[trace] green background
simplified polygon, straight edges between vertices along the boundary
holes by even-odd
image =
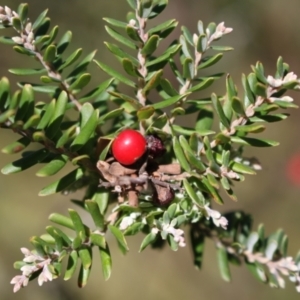
[[[50,223],[46,219],[51,212],[67,213],[67,208],[72,207],[69,198],[80,198],[81,193],[65,196],[59,195],[43,198],[36,197],[39,190],[55,178],[38,178],[34,175],[38,168],[32,168],[20,174],[5,176],[0,174],[0,199],[1,203],[0,216],[0,296],[2,300],[11,299],[33,300],[38,299],[106,299],[142,299],[146,300],[193,299],[299,299],[294,287],[289,281],[285,290],[276,290],[260,283],[243,267],[232,267],[232,283],[226,283],[220,278],[213,243],[207,242],[203,267],[200,273],[193,268],[191,250],[187,247],[175,253],[166,248],[160,252],[148,249],[138,255],[138,248],[143,236],[128,239],[130,250],[129,254],[123,257],[112,240],[113,271],[111,279],[107,283],[103,280],[97,255],[88,286],[83,289],[77,289],[75,278],[68,282],[58,279],[39,288],[36,281],[16,294],[12,294],[12,287],[9,282],[18,272],[12,268],[13,262],[21,258],[20,247],[30,247],[29,236],[42,234],[44,229]],[[282,56],[296,74],[300,74],[300,36],[299,0],[231,0],[170,0],[170,4],[158,21],[174,18],[194,32],[199,18],[205,23],[225,21],[225,25],[235,28],[233,32],[222,39],[222,44],[235,47],[235,51],[226,54],[215,70],[229,72],[240,87],[240,75],[251,71],[249,66],[258,60],[262,61],[268,74],[274,74],[277,57]],[[262,221],[266,226],[266,231],[270,233],[278,228],[284,228],[290,238],[289,253],[294,256],[300,248],[299,232],[300,188],[291,184],[286,177],[285,169],[290,157],[300,151],[300,112],[293,110],[292,117],[281,123],[271,125],[262,136],[280,141],[281,146],[270,149],[261,149],[249,148],[246,154],[250,156],[255,155],[263,163],[263,170],[253,177],[248,176],[244,183],[236,185],[235,190],[239,199],[237,203],[227,200],[225,207],[216,208],[223,211],[230,209],[241,209],[254,215],[255,227]],[[118,68],[116,61],[104,46],[102,41],[110,39],[105,33],[103,17],[111,17],[124,20],[128,7],[125,0],[87,0],[83,1],[75,0],[28,0],[32,20],[47,7],[53,24],[60,25],[60,35],[67,30],[73,31],[73,43],[70,51],[82,46],[86,54],[93,50],[98,49],[96,58]],[[10,46],[0,44],[0,75],[9,77],[14,89],[17,78],[7,72],[8,68],[29,66],[31,60],[10,50]],[[13,133],[0,129],[0,148],[19,138]],[[224,93],[225,80],[223,78],[202,95],[208,96],[213,90],[220,94]],[[100,83],[106,76],[93,65],[94,84]],[[7,5],[15,10],[20,2],[16,0],[2,0],[0,5]],[[0,158],[0,167],[18,157],[2,154]],[[299,94],[293,93],[297,103],[299,103]],[[172,37],[175,38],[180,32],[179,27]]]

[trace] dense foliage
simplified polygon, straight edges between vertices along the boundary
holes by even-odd
[[[2,129],[11,130],[21,137],[1,150],[5,153],[22,153],[22,157],[2,168],[3,175],[20,172],[38,164],[42,164],[36,175],[42,177],[57,174],[70,162],[74,167],[72,171],[41,190],[39,196],[45,196],[60,192],[67,194],[85,188],[84,199],[72,201],[90,214],[95,226],[91,228],[84,224],[79,213],[73,209],[69,209],[69,217],[54,213],[48,218],[55,224],[47,227],[44,235],[31,238],[32,250],[21,248],[25,258],[14,265],[23,272],[11,280],[15,292],[37,277],[40,285],[61,276],[66,280],[71,279],[80,264],[78,283],[80,287],[86,286],[93,262],[92,249],[98,248],[101,259],[104,278],[110,278],[112,262],[106,235],[111,234],[115,237],[122,253],[129,251],[125,236],[140,234],[145,235],[140,247],[140,252],[149,246],[156,248],[168,245],[175,251],[189,243],[193,252],[195,267],[201,268],[205,239],[214,240],[221,274],[224,280],[230,281],[230,264],[246,264],[258,279],[275,287],[285,287],[284,277],[289,278],[300,292],[299,257],[293,258],[287,255],[288,238],[282,230],[266,236],[263,225],[253,230],[251,216],[241,211],[233,211],[223,215],[211,206],[222,205],[226,195],[236,202],[233,186],[234,181],[243,181],[245,174],[254,175],[261,167],[257,159],[243,156],[244,147],[275,147],[278,142],[255,137],[265,129],[265,124],[281,121],[289,116],[281,110],[297,107],[287,92],[300,89],[300,80],[279,57],[276,74],[267,76],[260,61],[253,67],[250,74],[242,76],[243,91],[239,93],[230,75],[226,75],[226,92],[223,96],[214,94],[203,96],[203,91],[225,74],[221,73],[207,75],[202,70],[214,65],[232,48],[215,43],[233,30],[222,23],[205,26],[200,20],[193,35],[187,27],[181,26],[182,34],[165,49],[160,48],[160,43],[169,36],[179,24],[174,18],[148,28],[148,21],[161,13],[168,4],[168,0],[127,0],[132,11],[128,13],[126,22],[105,17],[107,34],[117,43],[105,42],[106,47],[121,64],[123,71],[116,70],[94,58],[96,51],[81,59],[82,49],[77,49],[67,57],[64,53],[71,42],[72,33],[68,31],[57,42],[58,26],[52,26],[45,10],[33,23],[28,17],[28,4],[21,4],[16,11],[6,7],[0,7],[0,29],[12,28],[15,33],[10,37],[1,37],[0,41],[12,45],[15,51],[39,63],[39,67],[27,69],[13,68],[8,72],[20,76],[40,76],[37,82],[19,81],[19,90],[11,91],[9,80],[4,76],[0,82],[0,125]],[[145,138],[146,148],[143,154],[143,140],[137,161],[131,165],[123,165],[112,155],[111,146],[118,135],[126,129],[138,130]],[[87,88],[92,76],[87,70],[93,62],[110,77],[93,88]],[[180,120],[191,117],[195,119],[194,127],[182,126]],[[39,146],[33,151],[24,151],[32,142]],[[75,234],[69,236],[63,228],[71,229]],[[68,260],[66,270],[62,269],[63,260]],[[166,68],[173,73],[166,78]]]

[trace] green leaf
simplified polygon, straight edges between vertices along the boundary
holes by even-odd
[[[221,246],[219,246],[218,250],[217,248],[217,253],[219,268],[221,275],[223,279],[224,280],[228,282],[231,280],[231,276],[229,266],[227,251],[226,251],[225,247]]]
[[[182,35],[181,34],[179,41],[181,45],[181,50],[184,56],[184,57],[189,58],[193,57],[192,56],[190,51],[189,46],[184,36]]]
[[[213,198],[215,202],[221,205],[223,204],[223,200],[216,189],[212,186],[206,177],[205,176],[202,180],[203,183],[206,187]]]
[[[128,3],[133,10],[136,10],[137,8],[137,1],[135,0],[127,0]]]
[[[127,58],[123,58],[122,60],[122,64],[123,68],[125,71],[125,72],[131,76],[135,77],[139,77],[140,75],[137,70],[137,68],[131,60]]]
[[[120,249],[123,254],[126,254],[129,249],[128,248],[127,243],[123,234],[122,231],[115,226],[111,225],[108,225],[108,228],[115,237],[116,238]]]
[[[235,129],[239,131],[250,133],[259,133],[264,131],[265,130],[265,126],[260,124],[251,124],[249,125],[245,125],[235,126]]]
[[[168,0],[159,0],[161,1],[157,1],[156,4],[152,9],[152,11],[149,17],[149,19],[154,18],[158,15],[165,9],[168,4]]]
[[[208,42],[206,34],[201,34],[198,39],[196,47],[198,52],[200,53],[204,53],[206,51],[207,47],[207,42]]]
[[[64,280],[66,281],[72,278],[76,270],[78,262],[78,255],[76,250],[72,250],[69,256],[66,271],[65,270]]]
[[[78,236],[81,238],[81,239],[83,243],[86,239],[86,227],[83,223],[81,218],[77,212],[75,210],[69,209],[69,214],[72,221],[74,225],[75,230]]]
[[[141,252],[149,245],[153,243],[156,239],[157,235],[155,233],[151,232],[143,239],[143,240],[140,247],[139,252]]]
[[[26,21],[27,20],[28,12],[28,5],[27,3],[23,3],[18,6],[18,10],[17,11],[19,16],[22,23]]]
[[[130,60],[135,66],[138,66],[139,63],[137,59],[129,54],[125,52],[118,46],[114,44],[106,42],[104,42],[104,43],[111,53],[115,55],[118,58],[122,58],[120,59],[126,58]]]
[[[31,141],[30,139],[26,137],[23,137],[9,145],[4,147],[1,151],[6,154],[13,154],[18,153],[22,151],[29,145]]]
[[[53,45],[49,45],[46,49],[43,56],[43,60],[48,63],[52,63],[55,59],[57,54],[57,48],[56,46],[52,44]]]
[[[239,116],[245,116],[246,114],[243,106],[239,98],[238,97],[234,97],[231,99],[231,103],[233,111]]]
[[[154,108],[155,109],[160,109],[165,108],[174,104],[183,99],[187,97],[190,93],[186,93],[184,94],[175,96],[162,101],[156,103],[152,105]]]
[[[155,112],[155,108],[154,110],[153,106],[146,106],[142,108],[137,111],[137,114],[139,121],[146,120],[150,118]]]
[[[181,29],[182,32],[187,42],[192,46],[194,46],[193,38],[191,33],[186,26],[182,26]]]
[[[133,42],[116,31],[107,26],[105,26],[105,29],[110,36],[114,39],[128,47],[132,49],[136,49],[137,47],[134,42]]]
[[[190,172],[191,170],[190,166],[185,156],[182,148],[176,136],[174,136],[172,140],[173,148],[175,155],[179,162],[181,166],[185,171]]]
[[[217,96],[213,93],[211,96],[211,98],[213,106],[217,113],[219,117],[222,124],[228,129],[230,129],[230,125],[226,117],[221,104]]]
[[[92,265],[92,253],[90,248],[83,248],[78,251],[78,253],[80,258],[82,262],[82,265],[84,269],[89,269]]]
[[[62,120],[63,120],[66,109],[66,107],[68,100],[68,94],[64,91],[62,91],[59,96],[55,105],[55,109],[51,119],[47,126],[46,133],[47,137],[52,138],[56,135],[60,128]]]
[[[164,92],[166,92],[170,97],[177,96],[178,96],[179,93],[176,90],[172,85],[170,81],[168,79],[162,78],[161,78],[160,83],[160,85]]]
[[[112,266],[112,262],[110,252],[107,243],[105,248],[99,247],[100,256],[102,265],[102,269],[103,275],[105,280],[108,280],[110,278]]]
[[[74,224],[70,218],[63,215],[56,213],[54,213],[49,216],[49,220],[52,221],[52,222],[62,226],[68,228],[72,230],[75,230]]]
[[[70,85],[69,89],[74,93],[74,92],[78,92],[82,89],[89,83],[91,79],[91,75],[89,73],[85,73],[81,75]]]
[[[109,200],[110,193],[106,188],[102,187],[103,188],[98,188],[94,195],[92,199],[93,200],[98,204],[100,211],[101,214],[104,215],[107,209],[108,204]]]
[[[38,125],[37,124],[37,129],[40,130],[44,129],[49,123],[53,116],[55,109],[56,102],[54,98],[49,104],[45,105],[44,110],[45,108],[45,111]]]
[[[5,175],[16,173],[23,171],[37,164],[42,162],[49,154],[48,150],[44,148],[41,149],[36,151],[35,151],[30,154],[25,156],[18,160],[8,164],[2,168],[1,172]]]
[[[90,275],[91,269],[91,267],[86,269],[86,267],[85,269],[83,264],[82,262],[78,276],[78,287],[82,288],[86,286],[88,279]]]
[[[149,67],[162,62],[165,62],[172,57],[181,49],[181,45],[175,45],[171,46],[162,54],[158,57],[154,59],[149,61],[146,63],[146,67]]]
[[[54,92],[59,88],[56,86],[52,86],[48,85],[46,86],[42,84],[40,84],[30,83],[31,87],[32,87],[33,91],[50,94],[56,93]],[[23,82],[19,82],[18,85],[19,87],[23,87],[28,83]]]
[[[177,19],[170,19],[172,20],[168,20],[149,29],[148,34],[150,35],[150,39],[153,34],[159,35],[159,37],[164,39],[165,38],[177,27],[178,23],[179,22],[175,20]]]
[[[45,196],[60,192],[67,188],[69,186],[73,183],[80,179],[84,174],[82,169],[81,168],[77,168],[62,178],[56,181],[42,189],[39,193],[39,196]]]
[[[142,91],[142,92],[145,96],[150,90],[156,88],[158,84],[159,86],[160,80],[163,74],[163,70],[158,70],[158,71],[153,73],[153,74],[149,80],[144,87]]]
[[[153,54],[157,48],[158,46],[159,40],[159,36],[157,35],[152,35],[146,42],[141,50],[141,54],[145,56],[149,56]]]
[[[100,212],[98,204],[93,200],[85,200],[85,204],[87,205],[88,210],[90,213],[96,226],[98,227],[100,231],[103,231],[104,229],[104,217]]]
[[[108,66],[102,63],[97,61],[98,60],[94,60],[94,61],[98,66],[101,69],[109,75],[117,79],[125,84],[134,88],[135,88],[135,84],[134,82],[130,80],[126,77],[114,70]]]
[[[40,27],[41,25],[44,21],[48,11],[48,9],[47,9],[43,11],[38,17],[34,23],[33,22],[32,29],[34,30]]]
[[[53,159],[46,165],[42,168],[36,173],[36,176],[43,177],[55,175],[58,172],[65,166],[68,160],[68,156],[62,154]]]
[[[215,64],[223,57],[223,53],[219,53],[215,55],[210,57],[204,58],[206,59],[201,61],[204,61],[199,65],[198,69],[203,69],[211,66]]]
[[[67,31],[62,37],[58,43],[57,46],[57,55],[61,55],[66,49],[70,43],[72,38],[72,33],[71,31]]]
[[[197,269],[201,269],[202,265],[204,248],[205,236],[201,232],[196,226],[194,228],[192,225],[190,232],[190,236],[192,248],[194,259],[194,265]]]
[[[124,22],[110,18],[104,18],[102,19],[111,25],[125,29],[127,25],[127,24],[128,23]]]
[[[15,43],[12,39],[11,37],[3,36],[0,37],[0,42],[4,44],[11,45],[15,45]],[[0,25],[1,27],[1,23]]]
[[[272,140],[262,139],[260,139],[245,137],[231,136],[231,140],[232,142],[244,145],[252,146],[257,147],[269,147],[278,146],[279,144],[280,143]]]
[[[197,206],[204,207],[205,203],[205,200],[203,194],[200,199],[198,196],[200,192],[201,193],[199,189],[198,194],[197,194],[191,185],[186,178],[185,180],[184,178],[183,183],[185,190],[190,198]]]
[[[90,239],[91,237],[91,242],[95,245],[99,247],[104,248],[106,247],[106,243],[105,238],[102,234],[96,233],[91,233]]]
[[[9,72],[15,75],[24,76],[34,75],[43,74],[47,72],[46,69],[32,69],[18,68],[8,69]]]
[[[125,29],[127,34],[132,40],[140,42],[143,42],[137,31],[138,30],[134,28],[134,27],[129,24],[128,24]]]
[[[90,64],[94,57],[97,51],[94,51],[89,54],[78,64],[76,66],[72,72],[68,75],[68,79],[76,76],[82,73],[83,72],[85,72],[89,64]]]
[[[78,48],[80,49],[75,50],[64,62],[63,64],[59,66],[58,71],[62,71],[63,70],[72,64],[81,56],[82,52],[82,48]]]
[[[222,46],[212,45],[211,47],[210,45],[210,49],[217,51],[221,51],[223,52],[230,51],[234,50],[234,48],[226,46]]]
[[[110,94],[115,97],[119,98],[125,101],[126,102],[130,103],[135,109],[140,109],[144,106],[141,105],[137,99],[133,98],[130,96],[128,96],[124,94],[118,93],[113,91],[109,91],[109,95]],[[153,107],[155,106],[153,105],[152,105]]]
[[[24,122],[26,122],[30,116],[31,117],[34,113],[34,95],[33,90],[31,85],[27,84],[23,87],[22,91],[19,105],[18,110],[16,114],[15,119],[16,121],[20,120]]]
[[[188,89],[188,92],[194,92],[199,91],[205,89],[211,85],[215,80],[214,78],[208,78],[204,80]]]
[[[34,52],[31,50],[26,49],[25,47],[20,45],[17,45],[13,47],[13,51],[14,50],[18,53],[25,55],[32,56],[34,55]]]
[[[191,79],[194,78],[195,71],[194,68],[194,64],[193,60],[189,57],[188,57],[184,59],[183,64],[183,77],[187,79]]]
[[[196,131],[210,130],[212,128],[213,120],[213,113],[211,109],[206,107],[203,107],[203,109],[201,109],[197,116],[197,119],[195,127]]]

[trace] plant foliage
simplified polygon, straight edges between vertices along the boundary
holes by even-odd
[[[241,211],[230,212],[223,215],[210,207],[224,204],[224,191],[232,200],[237,201],[233,188],[234,181],[243,181],[246,174],[253,175],[261,166],[256,159],[242,156],[245,146],[260,147],[272,147],[278,145],[276,141],[260,138],[258,134],[264,130],[266,124],[284,120],[289,116],[283,110],[297,107],[286,93],[300,88],[300,80],[279,57],[275,75],[266,76],[262,63],[258,62],[247,75],[242,75],[242,89],[239,93],[230,75],[225,75],[226,87],[225,95],[207,94],[203,97],[204,91],[222,77],[223,73],[204,75],[202,71],[216,64],[232,48],[215,43],[233,30],[222,23],[205,25],[199,20],[193,35],[186,26],[181,26],[181,35],[165,49],[160,48],[161,42],[169,36],[179,24],[173,18],[148,29],[148,21],[160,15],[168,4],[168,0],[127,0],[131,10],[125,22],[105,17],[107,33],[114,42],[105,42],[105,46],[120,63],[121,72],[96,59],[95,51],[82,58],[83,49],[77,49],[69,55],[63,54],[71,43],[72,34],[69,30],[57,41],[58,26],[52,27],[46,10],[33,22],[28,16],[28,4],[21,4],[16,11],[6,7],[0,7],[0,29],[13,28],[14,36],[1,36],[1,42],[11,45],[16,52],[39,63],[39,67],[26,69],[12,68],[9,72],[21,77],[18,90],[12,91],[8,79],[4,76],[0,82],[0,125],[2,129],[11,130],[19,135],[18,140],[2,149],[6,154],[21,153],[23,157],[4,166],[1,171],[5,174],[21,172],[35,165],[41,165],[36,175],[42,177],[54,175],[71,163],[74,167],[71,172],[40,190],[39,195],[44,196],[62,192],[66,194],[83,188],[86,192],[83,198],[73,202],[89,213],[94,225],[88,228],[76,210],[70,208],[68,217],[54,212],[49,218],[53,225],[47,227],[44,235],[31,237],[32,250],[20,248],[25,258],[14,265],[22,273],[11,280],[15,292],[26,286],[30,280],[37,278],[40,285],[61,276],[66,280],[72,278],[79,264],[78,286],[85,287],[93,264],[93,248],[99,249],[104,279],[110,278],[112,261],[106,237],[107,232],[114,236],[122,253],[128,252],[126,237],[140,233],[145,235],[140,247],[141,252],[148,246],[161,247],[167,245],[175,251],[189,243],[194,255],[194,266],[201,268],[205,240],[210,239],[215,243],[221,276],[226,282],[231,279],[229,264],[245,264],[258,279],[275,287],[284,287],[284,277],[292,281],[300,292],[299,255],[294,258],[287,255],[288,238],[282,230],[266,236],[263,224],[255,230],[252,225],[252,217]],[[128,169],[113,160],[110,149],[114,137],[125,128],[138,129],[143,135],[154,136],[163,142],[167,152],[160,158],[148,156],[141,164]],[[92,88],[88,85],[92,76],[88,70],[89,64],[96,64],[109,78]],[[177,120],[196,114],[196,121],[193,127],[181,126]],[[36,151],[24,152],[32,142],[39,146]],[[166,66],[170,68],[173,76],[167,78],[164,74]],[[25,79],[32,74],[39,80],[30,83]],[[38,101],[40,93],[47,95],[48,100]],[[213,119],[218,119],[218,126],[212,129]],[[183,226],[190,232],[189,238],[185,237]],[[73,235],[64,233],[65,228],[73,230]],[[113,103],[118,107],[111,110],[109,102]],[[61,266],[66,259],[67,265],[65,271]]]

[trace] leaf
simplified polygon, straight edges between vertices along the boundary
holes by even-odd
[[[269,147],[278,146],[279,144],[280,143],[272,140],[262,139],[260,139],[245,137],[231,136],[231,141],[235,143],[257,147]]]
[[[49,216],[49,220],[52,221],[52,222],[62,226],[68,228],[72,230],[75,230],[74,224],[70,218],[63,215],[56,213],[54,213]]]
[[[41,130],[47,127],[49,123],[53,116],[55,109],[56,102],[54,98],[50,103],[45,105],[44,108],[45,110],[39,123],[37,126],[38,131],[39,129]]]
[[[81,75],[70,85],[69,89],[74,93],[76,92],[76,93],[83,89],[89,83],[91,79],[91,74],[87,73],[85,73]]]
[[[201,198],[201,200],[198,196],[200,192],[201,194],[200,190],[196,192],[198,192],[198,195],[195,191],[191,185],[186,178],[185,180],[184,178],[183,183],[185,190],[190,198],[197,206],[204,207],[205,203],[205,200],[203,194]]]
[[[119,247],[119,248],[123,254],[126,254],[129,249],[128,248],[127,243],[123,234],[121,230],[115,226],[111,225],[108,225],[108,228],[115,237],[117,240]]]
[[[92,199],[93,200],[98,204],[100,211],[101,214],[104,215],[107,209],[110,193],[106,188],[102,187],[103,188],[98,188],[94,195]]]
[[[163,74],[163,70],[158,70],[158,71],[153,73],[153,74],[146,84],[142,90],[142,93],[145,95],[152,89],[156,88],[159,84],[160,82],[160,80]]]
[[[24,122],[26,122],[30,116],[31,117],[34,113],[34,95],[33,90],[31,85],[27,84],[23,87],[22,91],[19,105],[15,118],[16,121],[20,120]]]
[[[215,64],[223,57],[223,53],[219,53],[215,55],[210,57],[207,57],[205,61],[201,63],[198,67],[198,69],[203,69],[211,66]]]
[[[34,30],[40,27],[40,26],[43,22],[47,14],[48,10],[49,9],[47,9],[43,11],[38,17],[34,23],[33,22],[32,29]]]
[[[18,68],[8,69],[9,72],[15,75],[23,76],[32,75],[45,74],[47,72],[46,69],[32,69]]]
[[[128,24],[125,29],[128,36],[133,40],[139,42],[143,42],[137,31],[137,29],[135,29],[132,25]]]
[[[138,66],[139,63],[137,59],[129,54],[125,52],[118,46],[114,44],[106,42],[104,42],[104,43],[111,53],[115,55],[118,58],[122,58],[120,59],[126,58],[130,60],[135,66]]]
[[[62,154],[53,159],[46,165],[42,168],[36,173],[36,176],[41,177],[52,176],[54,175],[62,169],[66,164],[68,160],[68,156]]]
[[[145,56],[149,56],[153,54],[157,48],[158,46],[159,40],[159,36],[157,35],[152,35],[146,42],[141,50],[141,54]]]
[[[67,188],[69,186],[73,183],[80,179],[83,175],[83,171],[81,168],[77,168],[65,176],[49,185],[44,188],[39,192],[39,196],[45,196],[60,192]]]
[[[182,26],[181,29],[182,32],[187,42],[192,46],[194,46],[193,38],[191,33],[186,26]]]
[[[72,72],[68,75],[68,79],[76,76],[82,73],[83,72],[85,72],[89,64],[90,64],[94,57],[97,51],[94,51],[89,54],[78,64],[76,66]]]
[[[57,49],[55,45],[52,44],[48,46],[45,51],[43,56],[43,60],[48,63],[52,63],[55,59],[57,54]]]
[[[265,130],[265,126],[260,124],[250,124],[248,125],[243,125],[235,126],[235,128],[236,130],[248,133],[259,133],[264,131]]]
[[[82,48],[80,48],[76,50],[64,61],[64,63],[56,70],[61,71],[63,70],[72,64],[81,56],[82,52]]]
[[[97,61],[98,60],[94,60],[94,61],[98,66],[101,69],[109,75],[117,79],[125,84],[134,88],[135,88],[135,84],[134,82],[130,80],[126,77],[114,70],[108,66],[102,63]]]
[[[166,92],[170,97],[174,96],[178,96],[178,93],[175,88],[174,88],[169,80],[164,78],[161,78],[160,83],[160,85],[164,92]]]
[[[85,204],[87,205],[88,210],[90,213],[96,226],[98,227],[100,231],[103,231],[104,229],[104,217],[100,212],[98,204],[93,200],[85,200]]]
[[[178,21],[175,20],[177,19],[170,19],[172,20],[168,20],[149,29],[148,33],[150,37],[155,34],[159,35],[159,37],[163,39],[167,37],[177,26],[178,25]]]
[[[86,231],[88,232],[87,228],[83,223],[81,218],[78,213],[74,210],[73,209],[69,209],[69,214],[72,221],[74,225],[75,230],[77,234],[81,239],[81,240],[83,243],[86,239]]]
[[[25,156],[18,160],[13,162],[13,163],[8,164],[2,168],[1,172],[5,175],[16,173],[23,171],[43,161],[49,154],[48,149],[47,151],[44,147],[42,149],[35,151],[30,154]]]
[[[31,141],[30,139],[26,137],[23,137],[9,145],[4,147],[1,151],[6,154],[13,154],[18,153],[22,151],[29,145]]]
[[[224,280],[228,282],[231,281],[231,276],[229,266],[228,257],[226,249],[222,246],[218,246],[220,247],[217,250],[217,255],[218,259],[219,267],[220,272],[223,279]]]
[[[202,265],[205,238],[204,234],[202,234],[200,230],[199,230],[195,227],[192,226],[190,232],[190,236],[192,248],[194,259],[194,265],[197,269],[201,269]]]
[[[144,107],[138,110],[137,113],[137,114],[139,121],[146,120],[150,118],[151,118],[151,117],[155,112],[155,108],[154,110],[153,106],[144,106]]]
[[[216,80],[213,78],[208,78],[204,80],[200,82],[200,83],[193,86],[189,89],[186,91],[190,92],[194,92],[202,90],[207,88]]]
[[[57,46],[57,54],[58,56],[62,54],[66,49],[70,43],[72,38],[72,33],[71,31],[67,31],[62,37],[58,43]]]
[[[154,104],[152,104],[152,107],[154,107],[154,109],[160,109],[165,108],[174,104],[183,99],[187,97],[190,93],[186,93],[184,94],[175,96],[162,101],[158,102]]]
[[[90,275],[91,268],[85,269],[83,263],[80,268],[79,274],[78,277],[78,287],[82,288],[86,286],[88,279]]]
[[[228,129],[230,129],[230,125],[226,117],[221,104],[217,96],[213,93],[211,96],[211,98],[213,106],[217,113],[219,117],[222,124]]]
[[[185,156],[182,148],[176,136],[173,136],[172,142],[173,146],[173,148],[175,155],[179,162],[181,166],[185,171],[189,172],[191,171],[190,166]]]
[[[83,248],[78,251],[78,253],[80,258],[82,262],[82,265],[84,269],[89,269],[92,265],[92,253],[90,248]]]
[[[105,26],[105,29],[110,36],[119,42],[132,49],[136,49],[137,47],[134,42],[133,42],[116,31],[107,26]]]
[[[126,102],[130,103],[135,109],[141,109],[143,107],[139,102],[137,99],[133,98],[130,96],[128,96],[124,94],[118,93],[113,91],[109,91],[109,94],[113,96],[121,99],[125,101]]]
[[[168,59],[172,57],[181,49],[181,45],[174,45],[172,46],[171,46],[162,54],[158,57],[154,59],[149,61],[146,63],[146,67],[149,67],[159,63],[167,61]]]
[[[105,238],[102,234],[95,233],[91,233],[90,239],[91,237],[91,242],[95,245],[99,247],[105,248],[106,247],[106,243]]]
[[[110,253],[109,248],[107,243],[105,248],[99,247],[100,256],[102,265],[102,269],[103,275],[105,280],[108,280],[110,278],[112,266],[112,262]]]
[[[147,246],[151,244],[156,240],[157,234],[153,232],[150,232],[143,240],[140,247],[139,252],[142,252]]]
[[[76,270],[77,265],[78,261],[78,256],[77,251],[73,250],[72,250],[69,256],[67,266],[64,277],[65,282],[66,281],[72,278]]]
[[[139,77],[140,75],[137,70],[137,68],[131,60],[127,58],[123,58],[122,60],[122,64],[123,68],[125,71],[125,72],[131,76],[135,77]]]
[[[77,151],[85,145],[88,141],[91,136],[94,132],[97,126],[98,122],[99,111],[97,110],[95,110],[88,121],[87,122],[81,129],[79,134],[76,137],[72,143],[70,147],[71,147],[72,151]]]
[[[111,25],[125,29],[127,25],[127,23],[125,22],[120,21],[115,19],[109,18],[104,18],[102,19]]]
[[[197,119],[195,127],[196,131],[210,130],[212,128],[213,120],[213,113],[211,109],[206,107],[203,107],[205,108],[201,109],[197,116]]]

